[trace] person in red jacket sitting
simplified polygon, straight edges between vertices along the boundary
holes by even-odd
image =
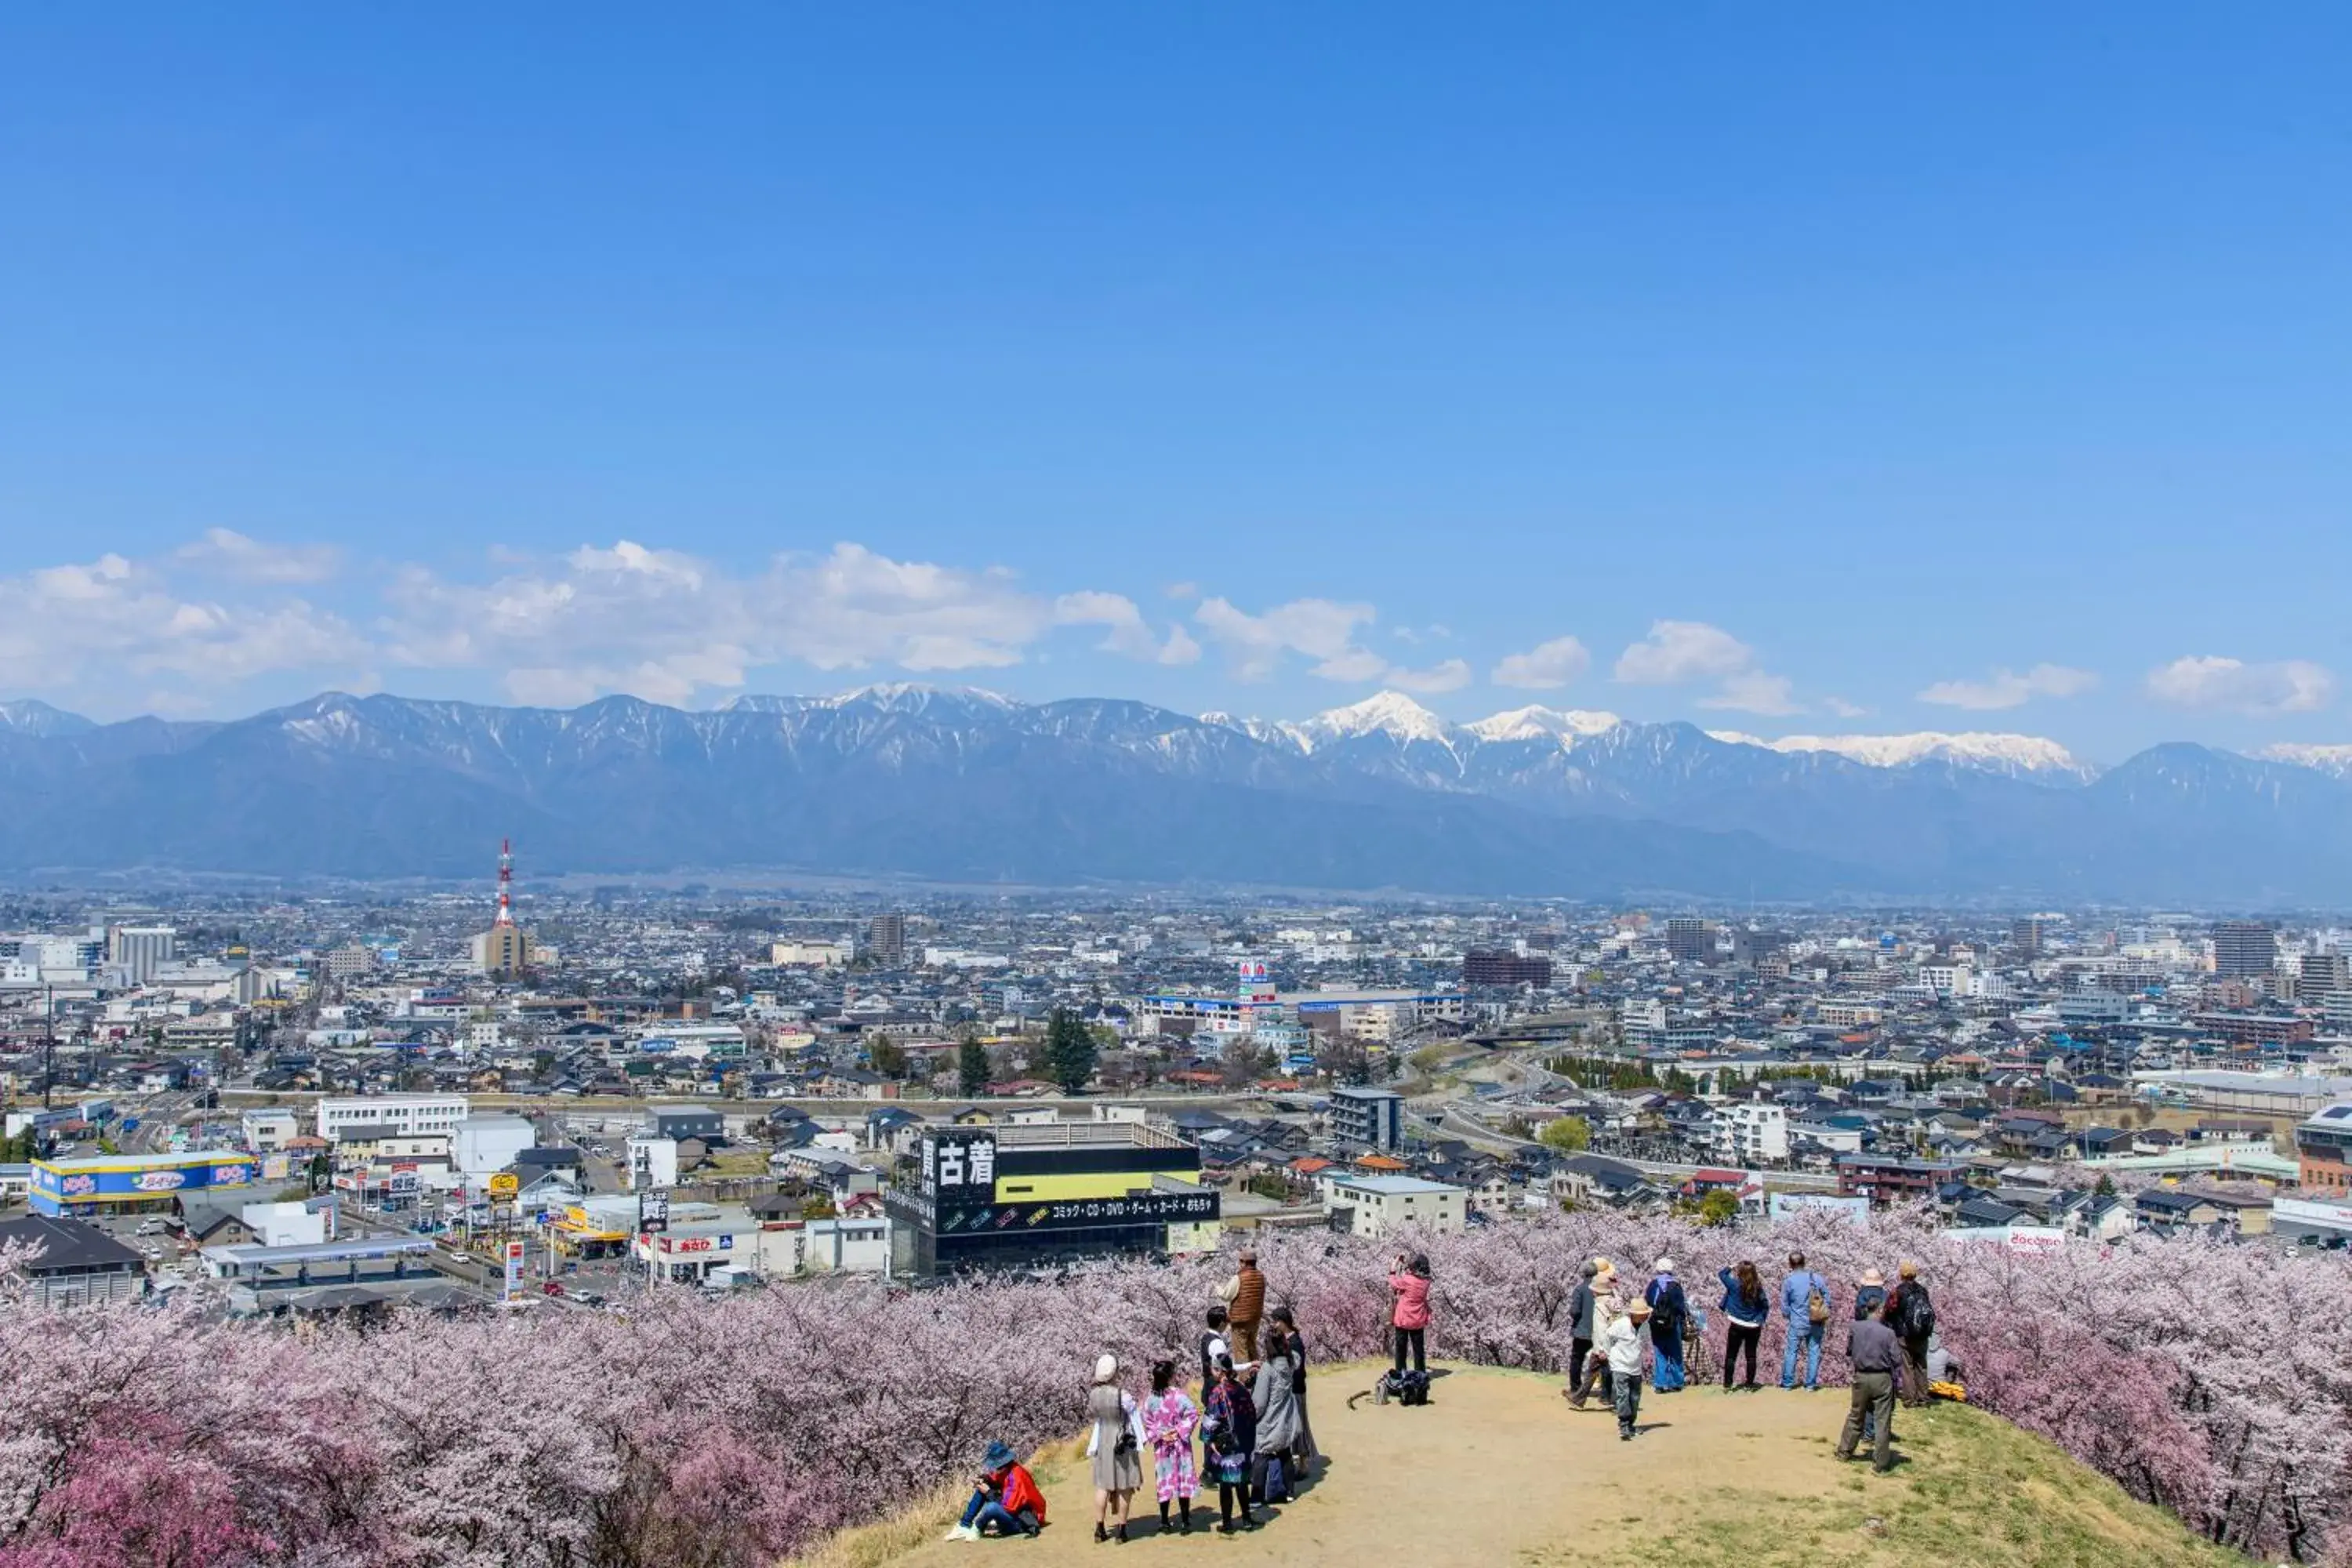
[[[950,1541],[979,1541],[993,1524],[999,1535],[1009,1536],[1016,1532],[1035,1538],[1045,1521],[1045,1501],[1030,1473],[1005,1443],[992,1441],[985,1454],[978,1484],[959,1524],[947,1536]]]
[[[1430,1302],[1431,1269],[1426,1255],[1398,1255],[1389,1282],[1396,1297],[1392,1313],[1394,1369],[1401,1374],[1406,1368],[1408,1345],[1414,1372],[1425,1372],[1425,1332],[1432,1321]]]

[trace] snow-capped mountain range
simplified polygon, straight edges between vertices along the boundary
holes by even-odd
[[[541,873],[751,868],[999,884],[1179,883],[1613,898],[1649,891],[1707,898],[1954,897],[2241,904],[2342,903],[2352,888],[2352,747],[2302,748],[2253,758],[2192,745],[2159,745],[2102,772],[2040,737],[1978,733],[1769,738],[1529,706],[1457,724],[1392,691],[1294,722],[1197,715],[1106,698],[1027,703],[976,689],[894,684],[824,697],[746,695],[713,710],[688,711],[623,697],[559,710],[332,694],[231,722],[129,721],[101,726],[33,702],[0,706],[0,871],[160,868],[362,877],[476,873],[487,844],[509,835]]]

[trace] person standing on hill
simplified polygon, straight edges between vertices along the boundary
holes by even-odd
[[[1926,1286],[1919,1279],[1917,1264],[1906,1259],[1899,1267],[1899,1283],[1891,1299],[1887,1320],[1900,1342],[1904,1355],[1901,1382],[1903,1403],[1915,1407],[1928,1403],[1927,1359],[1936,1328],[1935,1311]]]
[[[1648,1323],[1654,1349],[1654,1384],[1659,1394],[1683,1390],[1686,1380],[1684,1360],[1684,1333],[1689,1320],[1689,1305],[1684,1288],[1675,1275],[1672,1258],[1662,1257],[1656,1261],[1654,1277],[1643,1293],[1643,1302],[1649,1308]]]
[[[1852,1460],[1867,1430],[1874,1430],[1874,1467],[1882,1475],[1892,1468],[1891,1435],[1895,1383],[1904,1355],[1894,1331],[1884,1320],[1895,1310],[1891,1305],[1881,1305],[1879,1315],[1856,1321],[1851,1335],[1852,1397],[1835,1452],[1839,1460]]]
[[[1142,1405],[1143,1431],[1154,1460],[1157,1500],[1163,1531],[1170,1524],[1171,1505],[1178,1507],[1181,1533],[1191,1534],[1191,1507],[1199,1486],[1192,1440],[1201,1423],[1201,1414],[1176,1376],[1176,1363],[1164,1359],[1151,1366],[1152,1393]]]
[[[1571,1321],[1571,1351],[1569,1363],[1570,1387],[1562,1392],[1573,1407],[1582,1409],[1588,1398],[1596,1364],[1601,1366],[1605,1397],[1607,1376],[1605,1360],[1596,1363],[1591,1353],[1595,1343],[1595,1321],[1600,1300],[1595,1286],[1601,1261],[1593,1258],[1581,1265],[1580,1280],[1572,1294],[1569,1309]]]
[[[1306,1476],[1318,1454],[1312,1434],[1307,1398],[1307,1350],[1302,1334],[1297,1328],[1292,1310],[1286,1306],[1274,1309],[1267,1316],[1286,1340],[1293,1367],[1293,1383],[1297,1407],[1299,1434],[1295,1448],[1294,1481]]]
[[[1234,1503],[1239,1496],[1241,1528],[1255,1529],[1257,1522],[1250,1510],[1249,1485],[1251,1460],[1256,1439],[1256,1414],[1247,1387],[1235,1376],[1233,1359],[1226,1355],[1217,1360],[1204,1401],[1203,1442],[1211,1470],[1220,1486],[1221,1534],[1234,1531]]]
[[[1726,1291],[1722,1305],[1727,1320],[1727,1338],[1724,1355],[1723,1385],[1727,1393],[1733,1388],[1733,1362],[1744,1351],[1747,1360],[1747,1375],[1740,1386],[1751,1392],[1757,1388],[1757,1361],[1761,1334],[1770,1309],[1770,1299],[1754,1262],[1743,1259],[1733,1268],[1719,1269],[1718,1278]]]
[[[1227,1311],[1222,1305],[1209,1309],[1206,1318],[1206,1331],[1200,1336],[1201,1386],[1203,1398],[1213,1379],[1216,1359],[1231,1354],[1230,1329]]]
[[[1853,1311],[1853,1321],[1857,1326],[1866,1321],[1876,1320],[1883,1315],[1889,1294],[1885,1285],[1883,1275],[1877,1269],[1869,1269],[1864,1273],[1857,1288]],[[1864,1442],[1873,1439],[1876,1429],[1874,1407],[1865,1414],[1862,1438]]]
[[[1636,1431],[1642,1386],[1643,1326],[1652,1314],[1647,1303],[1636,1300],[1623,1312],[1611,1316],[1603,1329],[1601,1344],[1592,1352],[1606,1359],[1621,1441],[1631,1441]]]
[[[1223,1294],[1238,1363],[1245,1364],[1255,1362],[1259,1353],[1257,1341],[1266,1298],[1266,1279],[1258,1268],[1255,1250],[1244,1250],[1239,1256],[1237,1271],[1226,1283]]]
[[[1401,1253],[1395,1258],[1389,1284],[1396,1296],[1392,1314],[1394,1370],[1399,1373],[1405,1372],[1408,1348],[1414,1372],[1425,1372],[1425,1334],[1433,1318],[1430,1305],[1431,1270],[1426,1255],[1407,1256]]]
[[[1114,1538],[1124,1543],[1134,1493],[1142,1483],[1141,1459],[1142,1439],[1139,1409],[1133,1398],[1118,1385],[1118,1364],[1115,1356],[1106,1353],[1096,1361],[1087,1407],[1092,1425],[1087,1451],[1097,1499],[1096,1541],[1100,1542]],[[1116,1518],[1115,1531],[1107,1531],[1106,1523]]]
[[[1780,1387],[1785,1391],[1795,1387],[1801,1350],[1805,1359],[1805,1385],[1809,1391],[1818,1391],[1821,1357],[1832,1308],[1827,1282],[1818,1272],[1809,1269],[1801,1251],[1790,1254],[1789,1270],[1782,1282],[1780,1293],[1786,1332]]]

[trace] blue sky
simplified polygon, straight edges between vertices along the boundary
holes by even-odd
[[[560,703],[617,689],[688,703],[910,678],[1295,716],[1396,685],[1461,718],[1533,701],[1778,734],[1991,728],[2049,734],[2105,760],[2169,736],[2240,745],[2350,740],[2352,504],[2352,145],[2342,87],[2352,16],[2343,5],[1916,8],[1240,6],[341,8],[13,7],[0,21],[0,688],[93,712],[236,713],[329,686]]]

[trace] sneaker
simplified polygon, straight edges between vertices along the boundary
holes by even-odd
[[[1619,1434],[1621,1441],[1632,1441],[1635,1434],[1632,1428],[1622,1428]]]
[[[948,1542],[976,1542],[982,1539],[979,1531],[976,1527],[961,1524],[950,1528],[944,1539]]]

